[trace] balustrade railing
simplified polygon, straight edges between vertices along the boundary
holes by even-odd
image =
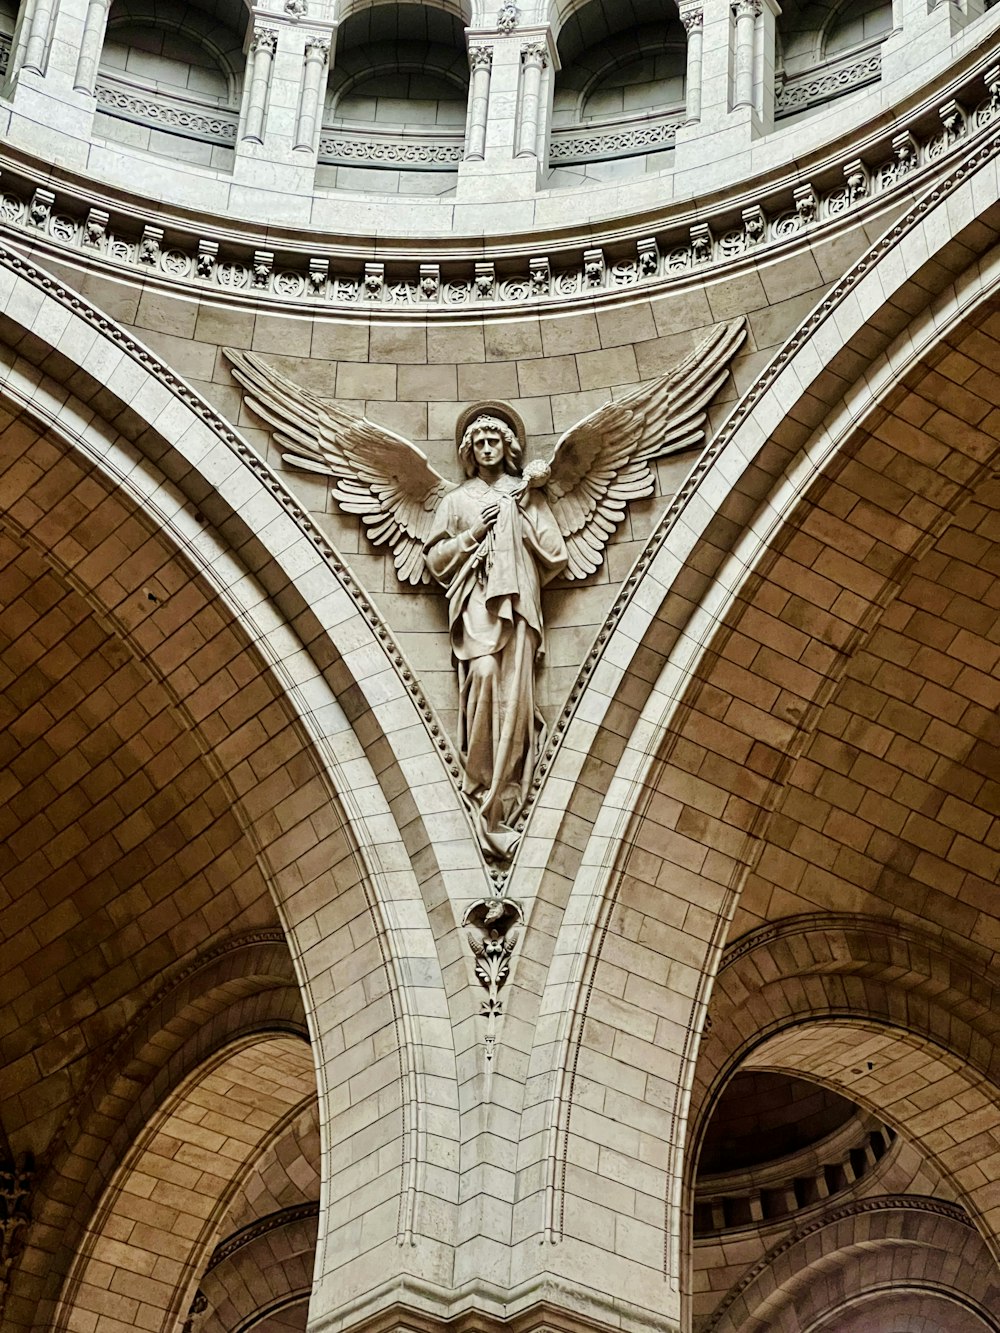
[[[98,109],[114,118],[180,135],[186,138],[233,147],[236,141],[239,116],[235,109],[220,107],[177,95],[151,91],[101,72],[95,90]]]
[[[775,119],[783,118],[878,82],[881,77],[881,38],[878,43],[852,52],[840,59],[828,62],[793,76],[786,76],[780,70],[776,78],[775,97]]]

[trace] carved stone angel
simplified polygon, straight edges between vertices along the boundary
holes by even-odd
[[[557,442],[550,461],[524,464],[524,430],[515,412],[499,403],[481,403],[461,414],[456,434],[466,480],[457,486],[441,477],[418,447],[386,428],[346,412],[293,383],[252,353],[227,351],[236,379],[246,388],[248,405],[273,426],[286,464],[335,478],[333,494],[342,509],[361,518],[373,543],[391,547],[398,578],[411,584],[436,581],[447,593],[451,642],[459,689],[459,749],[463,770],[463,789],[485,852],[503,861],[509,858],[517,841],[516,820],[527,799],[546,731],[535,701],[535,673],[545,647],[541,587],[558,576],[582,580],[600,566],[608,539],[622,521],[629,501],[653,494],[652,460],[704,443],[707,406],[720,388],[745,334],[741,319],[718,328],[668,375],[603,406],[566,432]]]

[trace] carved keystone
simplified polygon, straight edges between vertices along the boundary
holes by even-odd
[[[498,996],[509,975],[510,957],[516,944],[519,932],[515,927],[524,920],[522,910],[516,902],[506,897],[478,900],[466,910],[463,919],[468,941],[476,960],[475,969],[476,977],[487,993],[482,1005],[481,1015],[492,1018],[502,1013],[502,1003]]]

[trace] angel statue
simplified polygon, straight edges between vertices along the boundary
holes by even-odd
[[[518,840],[517,819],[525,805],[545,739],[545,725],[535,701],[535,677],[544,652],[543,587],[556,578],[583,579],[599,568],[608,539],[623,520],[629,502],[654,493],[653,460],[704,443],[708,405],[724,382],[732,358],[745,336],[743,319],[720,326],[666,376],[602,406],[560,436],[549,461],[525,462],[524,426],[512,408],[492,401],[467,408],[457,420],[456,441],[465,480],[457,485],[444,479],[415,445],[383,426],[353,415],[293,383],[253,353],[226,350],[236,379],[246,388],[248,405],[271,425],[286,464],[334,478],[333,496],[345,512],[361,517],[372,543],[390,546],[399,579],[412,585],[436,581],[447,595],[450,638],[459,694],[458,750],[463,771],[462,789],[486,854],[507,861]]]

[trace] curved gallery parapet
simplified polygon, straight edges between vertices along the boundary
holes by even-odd
[[[814,191],[819,215],[890,165],[909,171],[942,132],[941,107],[973,115],[984,97],[981,77],[997,59],[997,15],[982,12],[980,0],[930,13],[908,2],[896,28],[881,0],[832,5],[821,23],[807,6],[684,0],[675,14],[652,0],[631,0],[642,22],[632,31],[606,32],[598,0],[565,7],[556,21],[542,6],[524,4],[511,27],[495,15],[407,2],[391,7],[398,21],[376,40],[372,6],[317,0],[304,11],[272,1],[250,13],[234,0],[224,22],[195,7],[116,0],[109,6],[26,7],[16,33],[0,28],[0,57],[9,56],[0,100],[0,137],[13,155],[41,172],[38,184],[58,195],[85,180],[92,205],[114,215],[111,229],[126,238],[140,218],[168,233],[197,219],[209,228],[201,240],[245,249],[230,283],[270,288],[264,265],[252,266],[253,253],[275,254],[275,272],[293,272],[310,295],[308,263],[283,264],[284,251],[298,252],[322,237],[313,258],[325,258],[328,237],[378,236],[381,254],[362,256],[353,248],[354,272],[333,270],[358,300],[372,292],[358,258],[391,264],[398,254],[416,255],[412,237],[434,241],[433,263],[446,256],[494,265],[494,276],[441,273],[438,294],[416,269],[390,277],[416,299],[469,300],[506,289],[509,300],[535,293],[526,265],[507,262],[540,244],[553,273],[582,265],[582,250],[605,248],[610,282],[627,283],[635,242],[653,236],[665,255],[693,246],[696,258],[729,257],[748,231],[752,245],[792,227]],[[720,94],[716,64],[743,40],[753,77],[746,88],[730,69],[729,90]],[[283,277],[278,285],[293,300],[299,284]],[[593,262],[581,283],[603,285]],[[559,251],[578,245],[571,265]]]
[[[785,250],[874,218],[933,186],[1000,116],[1000,65],[980,61],[944,104],[926,98],[904,125],[895,121],[849,157],[829,153],[743,207],[745,196],[717,201],[694,213],[690,207],[671,208],[628,229],[610,225],[604,244],[587,244],[579,237],[543,236],[490,248],[434,241],[427,250],[435,262],[422,262],[419,242],[397,249],[385,241],[367,252],[357,243],[325,244],[295,230],[235,228],[210,218],[196,224],[187,213],[151,209],[116,196],[97,203],[93,183],[41,173],[21,156],[0,155],[0,223],[54,253],[72,251],[82,262],[197,292],[298,308],[352,309],[429,316],[624,296],[743,263],[780,257]]]

